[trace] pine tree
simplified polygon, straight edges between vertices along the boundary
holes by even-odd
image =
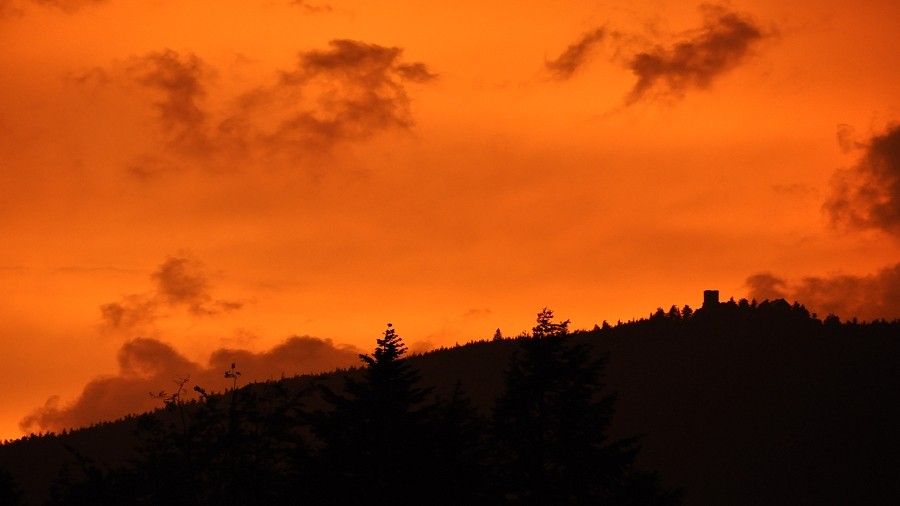
[[[323,445],[319,456],[323,474],[320,479],[323,494],[315,499],[333,504],[346,504],[374,497],[384,504],[410,504],[415,502],[416,491],[427,484],[429,464],[421,459],[428,456],[425,448],[429,443],[429,418],[434,406],[425,402],[431,389],[418,387],[419,375],[408,363],[403,355],[408,350],[389,323],[383,338],[378,339],[373,355],[361,354],[360,358],[365,364],[361,380],[346,376],[342,395],[323,387],[323,396],[332,407],[331,412],[320,412],[314,417],[313,428]]]
[[[553,322],[554,315],[552,310],[545,307],[537,314],[537,325],[532,330],[532,337],[536,338],[540,338],[552,336],[559,336],[568,334],[568,328],[569,320],[558,323]]]
[[[495,407],[492,431],[495,471],[500,489],[497,500],[528,504],[628,504],[636,492],[627,486],[638,478],[656,485],[651,491],[642,485],[639,490],[655,500],[647,504],[677,504],[677,497],[660,491],[654,476],[634,472],[632,466],[638,450],[636,438],[611,441],[606,434],[613,415],[614,395],[603,393],[602,372],[604,360],[593,358],[588,345],[573,345],[566,329],[567,321],[557,325],[552,322],[552,312],[545,308],[539,314],[533,338],[523,340],[506,373],[505,387]]]

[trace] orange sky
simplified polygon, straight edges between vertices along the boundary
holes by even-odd
[[[661,0],[615,3],[559,2],[388,2],[259,0],[0,0],[0,368],[3,372],[0,439],[21,435],[20,422],[33,431],[89,422],[154,405],[145,392],[172,389],[172,380],[183,375],[213,390],[226,387],[220,369],[235,359],[251,380],[354,364],[355,348],[369,350],[389,320],[414,350],[529,330],[535,313],[547,305],[578,328],[644,316],[659,306],[700,304],[702,289],[719,288],[724,297],[783,296],[843,316],[900,318],[900,99],[899,3],[891,2],[751,1],[701,6]]]

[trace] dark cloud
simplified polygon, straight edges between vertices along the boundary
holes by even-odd
[[[864,320],[900,318],[900,263],[867,276],[839,275],[824,277],[814,276],[802,278],[798,283],[789,283],[786,279],[767,273],[761,273],[748,277],[747,284],[750,289],[749,296],[758,300],[780,298],[802,303],[821,317],[830,314],[835,314],[847,319],[855,317]]]
[[[126,295],[118,302],[104,304],[100,305],[101,317],[105,326],[112,329],[123,329],[128,330],[138,328],[145,324],[149,324],[156,320],[159,313],[159,302],[152,297],[144,295]]]
[[[605,35],[605,31],[601,27],[584,34],[574,43],[568,46],[566,50],[557,58],[545,63],[546,68],[553,74],[554,78],[561,80],[569,79],[579,68],[585,64],[591,49],[602,41]]]
[[[282,375],[290,376],[302,373],[312,373],[323,372],[354,365],[358,362],[359,349],[349,345],[336,345],[332,340],[306,336],[292,336],[282,343],[268,351],[261,353],[255,353],[240,349],[222,348],[212,354],[209,361],[209,367],[216,372],[226,370],[232,362],[237,362],[242,373],[242,378],[248,377],[260,380],[269,379],[279,379]]]
[[[725,6],[705,5],[701,7],[704,17],[703,27],[688,33],[686,38],[669,47],[658,46],[648,51],[640,52],[630,59],[628,66],[638,79],[627,100],[630,104],[650,95],[680,97],[688,90],[709,88],[714,79],[738,66],[745,60],[754,44],[763,38],[762,31],[749,16],[730,11]]]
[[[202,265],[198,260],[185,256],[168,257],[151,276],[156,286],[151,293],[126,295],[120,301],[101,305],[101,316],[105,326],[109,329],[136,330],[153,323],[167,308],[183,308],[195,316],[211,316],[240,309],[244,304],[240,302],[214,298],[211,293],[211,285]]]
[[[749,298],[760,301],[765,300],[772,300],[786,297],[786,281],[768,272],[763,272],[749,276],[746,281],[746,284],[749,289]]]
[[[175,377],[197,369],[196,365],[182,356],[172,347],[160,341],[149,338],[136,338],[124,344],[118,354],[119,376],[127,378],[139,377],[144,378],[152,378],[164,376],[169,377]]]
[[[83,426],[105,420],[113,420],[131,413],[139,413],[161,406],[161,401],[150,394],[164,393],[169,395],[177,389],[176,383],[181,379],[188,378],[187,391],[190,395],[195,384],[211,391],[223,391],[231,382],[223,377],[234,361],[241,374],[241,383],[288,377],[300,374],[324,372],[357,364],[360,350],[349,346],[335,345],[331,340],[305,336],[294,336],[269,351],[258,353],[240,349],[220,349],[213,352],[207,365],[201,365],[188,360],[169,345],[156,339],[136,338],[124,344],[118,354],[119,371],[116,375],[96,378],[87,384],[80,395],[71,404],[61,405],[58,395],[50,398],[42,407],[37,408],[19,423],[23,431],[59,431],[66,428]]]
[[[200,316],[217,314],[242,308],[242,303],[234,301],[214,300],[210,293],[210,284],[198,260],[185,257],[169,257],[152,276],[157,285],[156,293],[163,302],[172,306],[186,306],[192,314]]]
[[[282,73],[280,84],[270,92],[277,96],[307,96],[307,100],[295,104],[280,122],[270,138],[281,144],[286,141],[301,149],[323,150],[343,140],[363,140],[382,130],[411,127],[413,121],[405,83],[424,83],[437,78],[422,62],[406,63],[401,61],[403,49],[349,40],[332,40],[328,50],[314,50],[300,53],[296,69]]]
[[[190,53],[183,55],[171,50],[166,50],[161,52],[155,52],[134,60],[129,70],[132,77],[135,81],[159,93],[163,97],[155,103],[162,127],[170,144],[185,150],[200,150],[209,148],[208,129],[208,116],[200,104],[206,95],[206,81],[210,76],[211,72],[198,56]]]
[[[185,377],[201,368],[180,355],[170,346],[154,339],[140,338],[125,343],[118,353],[119,372],[116,376],[99,377],[89,382],[75,401],[61,407],[58,396],[51,397],[42,407],[36,409],[20,422],[20,428],[25,432],[41,430],[59,431],[65,428],[85,426],[99,421],[116,419],[131,413],[146,411],[158,406],[160,401],[151,397],[148,393],[172,389],[172,381],[180,377]]]
[[[134,59],[126,72],[127,79],[154,93],[160,128],[169,152],[192,155],[210,162],[232,163],[236,160],[254,159],[265,163],[280,159],[293,162],[311,155],[327,154],[339,142],[365,140],[382,131],[410,128],[413,122],[407,86],[412,83],[426,83],[437,78],[423,62],[404,62],[401,48],[383,46],[350,40],[333,40],[328,49],[299,52],[296,67],[279,73],[273,82],[241,93],[223,109],[211,110],[204,100],[213,83],[214,71],[195,54],[182,54],[169,50],[153,53]],[[180,165],[171,156],[143,155],[128,166],[134,175],[144,179],[175,169]]]
[[[832,180],[832,194],[823,206],[834,225],[858,229],[879,229],[900,238],[900,125],[891,125],[884,133],[873,136],[868,142],[856,143],[849,140],[846,127],[839,131],[839,139],[846,148],[862,150],[860,161],[852,168],[837,171]]]
[[[880,270],[875,275],[863,276],[844,275],[828,277],[805,277],[795,291],[795,295],[798,300],[808,301],[809,306],[825,314],[834,313],[848,318],[855,317],[865,320],[881,318],[893,319],[900,318],[900,264]]]
[[[187,258],[179,257],[169,257],[151,276],[157,282],[158,292],[165,301],[171,304],[178,304],[183,303],[193,306],[201,304],[204,300],[208,298],[209,282]]]

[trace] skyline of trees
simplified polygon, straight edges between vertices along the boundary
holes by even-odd
[[[426,501],[435,504],[543,504],[561,501],[568,504],[677,504],[681,496],[670,486],[690,479],[661,454],[658,448],[677,447],[681,425],[653,424],[652,431],[629,429],[649,426],[636,413],[657,406],[667,418],[689,407],[702,426],[710,416],[719,418],[743,438],[728,442],[709,432],[694,444],[766,447],[752,432],[741,436],[742,404],[731,404],[729,389],[740,393],[741,403],[763,403],[770,408],[749,418],[788,420],[813,416],[784,401],[766,400],[774,389],[787,399],[837,395],[835,407],[854,405],[858,414],[870,409],[868,398],[881,399],[890,392],[881,386],[862,395],[842,384],[837,371],[864,371],[894,353],[898,322],[842,322],[828,315],[823,321],[798,304],[730,300],[712,307],[659,309],[644,319],[571,332],[566,321],[557,322],[548,307],[538,312],[531,334],[490,340],[430,353],[413,360],[392,324],[381,334],[372,353],[359,355],[362,367],[309,379],[307,386],[297,389],[284,380],[237,386],[238,363],[223,373],[230,385],[223,394],[209,394],[200,386],[200,402],[165,395],[165,409],[135,418],[139,445],[125,463],[112,464],[84,445],[69,455],[69,465],[57,473],[50,504],[123,504],[137,501],[148,504],[236,504],[262,500],[267,504],[292,504],[303,498],[319,504],[340,504],[378,496],[400,505]],[[650,376],[630,375],[640,383],[667,375],[655,390],[625,397],[626,416],[619,422],[617,389],[606,391],[609,348],[615,358],[613,375],[645,363]],[[450,370],[452,356],[487,357],[497,351],[498,382],[476,373],[456,382],[429,366],[424,377],[420,369],[440,356]],[[0,481],[0,495],[13,505],[17,491],[31,491],[15,482],[22,474],[11,468]],[[50,444],[81,434],[80,430],[63,436],[41,435],[5,447],[11,449]],[[699,489],[696,482],[686,491],[694,497],[716,497],[722,476]],[[454,363],[488,372],[490,361]],[[704,392],[705,405],[679,393],[685,391]],[[812,430],[825,438],[837,437],[832,427]],[[877,427],[888,426],[890,411],[874,419]],[[645,441],[653,442],[648,459],[641,458]],[[796,358],[812,354],[820,357],[803,365]],[[833,382],[840,390],[825,390],[822,381]],[[821,422],[811,417],[805,423],[814,427]],[[669,402],[680,394],[683,406]],[[703,378],[717,378],[721,388]]]

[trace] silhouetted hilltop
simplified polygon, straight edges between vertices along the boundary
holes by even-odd
[[[840,323],[833,317],[823,322],[810,316],[804,307],[778,300],[757,305],[731,302],[698,311],[688,320],[658,313],[646,320],[601,332],[603,347],[612,354],[607,370],[610,386],[620,392],[614,428],[645,433],[641,461],[685,488],[685,504],[886,504],[900,497],[900,370],[900,322]]]
[[[610,441],[640,435],[637,467],[660,472],[665,487],[683,487],[685,505],[798,504],[889,504],[900,498],[900,361],[900,322],[842,322],[832,315],[821,321],[800,305],[778,300],[759,303],[745,301],[708,304],[695,311],[685,308],[660,309],[645,319],[571,333],[572,346],[587,345],[595,359],[607,359],[603,372],[606,392],[617,393],[609,429]],[[33,437],[0,447],[0,470],[7,469],[34,505],[43,502],[64,461],[75,461],[71,448],[103,469],[118,467],[132,457],[139,417],[56,436]],[[462,394],[482,420],[490,416],[504,388],[511,357],[523,357],[525,337],[478,342],[410,357],[408,361],[429,396],[449,400]],[[344,374],[362,382],[364,368],[324,375],[293,377],[278,384],[286,392],[311,392],[302,398],[303,410],[327,413],[331,408],[322,391],[344,392]],[[241,396],[264,398],[273,386],[259,383],[239,390]],[[258,403],[260,414],[274,417],[280,403]],[[177,424],[177,412],[160,410],[161,416]],[[220,413],[228,413],[228,395],[222,398]],[[450,476],[458,471],[443,469]]]

